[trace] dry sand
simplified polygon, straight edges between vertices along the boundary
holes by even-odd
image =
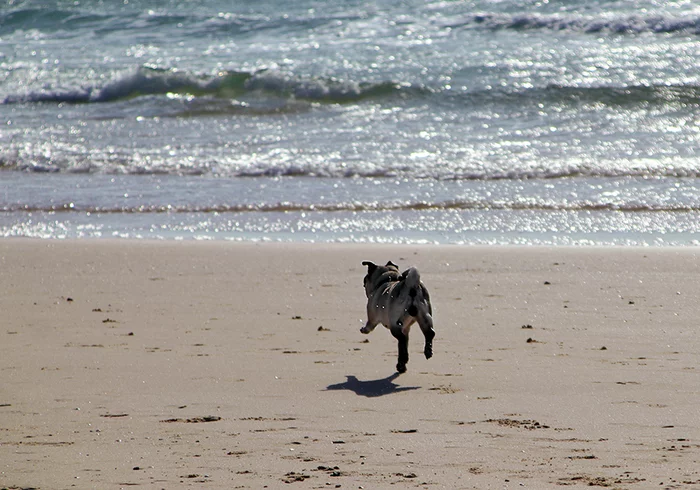
[[[141,488],[500,488],[700,488],[700,350],[699,251],[695,249],[504,248],[248,244],[111,241],[38,241],[0,240],[0,488],[82,489]],[[413,329],[407,374],[395,375],[396,343],[384,327],[362,336],[365,304],[362,259],[418,266],[432,295],[437,335],[433,359],[423,358],[421,330]]]

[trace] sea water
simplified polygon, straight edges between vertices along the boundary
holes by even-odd
[[[376,0],[371,2],[171,0],[71,1],[10,0],[0,5],[0,237],[202,239],[378,243],[665,245],[692,245],[700,239],[700,6],[688,1],[458,1]]]

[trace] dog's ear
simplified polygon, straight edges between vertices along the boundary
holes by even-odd
[[[368,273],[370,274],[378,267],[373,262],[369,261],[363,261],[362,264],[363,266],[367,266],[368,268]]]
[[[391,261],[388,261],[386,265],[387,267],[392,266],[398,269],[398,266]]]

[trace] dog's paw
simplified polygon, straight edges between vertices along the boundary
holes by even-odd
[[[361,333],[365,334],[369,334],[370,332],[370,330],[365,327],[362,327],[360,330]]]
[[[427,339],[424,348],[424,354],[426,359],[430,359],[433,355],[433,346],[432,339]]]
[[[397,372],[400,373],[405,373],[407,369],[405,364],[399,363],[398,363],[396,367]]]

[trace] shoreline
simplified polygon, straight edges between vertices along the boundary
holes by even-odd
[[[482,180],[435,181],[403,177],[398,179],[285,177],[211,178],[200,176],[160,176],[85,174],[40,174],[8,171],[0,187],[5,194],[0,217],[0,237],[60,239],[228,240],[333,243],[444,244],[488,246],[501,245],[571,246],[698,246],[698,179],[661,179],[651,184],[642,177],[597,178],[587,177],[557,180],[555,186],[551,180]]]
[[[292,482],[296,488],[397,488],[556,488],[567,487],[660,488],[700,488],[700,419],[697,415],[700,306],[696,299],[699,251],[693,247],[580,247],[316,244],[108,240],[0,239],[0,264],[5,292],[0,301],[5,318],[0,331],[0,488],[120,488],[133,485],[166,488],[183,484],[213,488],[277,488]],[[367,337],[359,333],[365,317],[362,259],[417,266],[433,298],[436,335],[433,359],[423,359],[421,331],[412,328],[408,372],[399,376],[394,372],[396,344],[386,329],[379,327]]]

